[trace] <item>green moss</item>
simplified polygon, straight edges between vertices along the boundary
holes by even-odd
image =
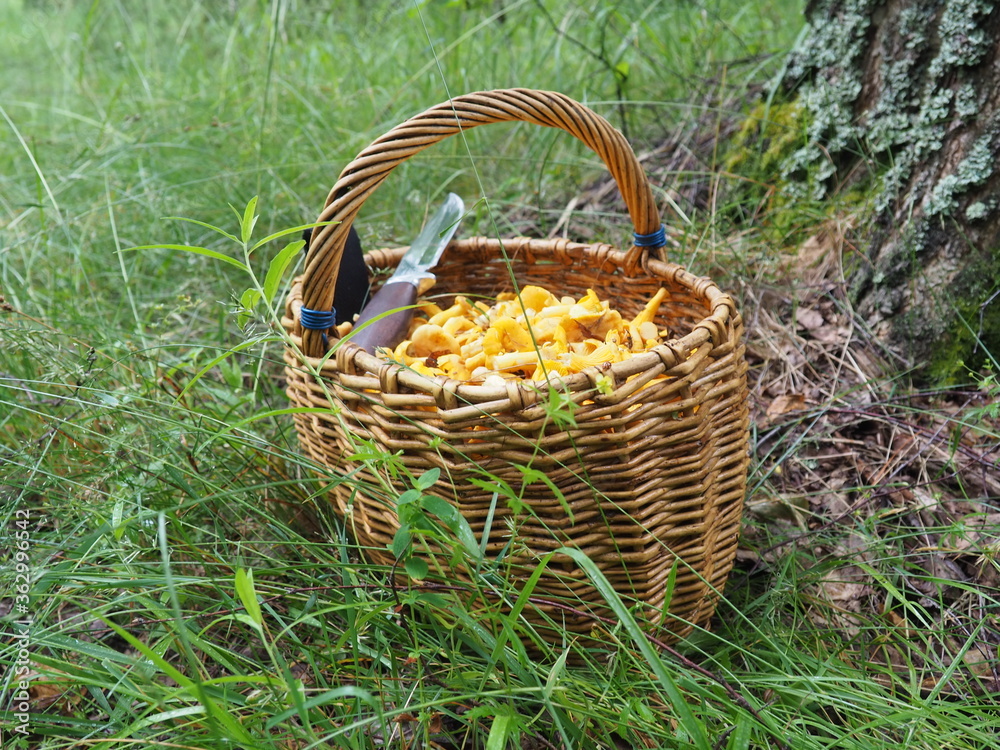
[[[955,321],[952,329],[941,341],[927,369],[931,382],[943,385],[953,385],[968,382],[970,371],[979,371],[990,362],[989,353],[1000,351],[1000,306],[996,300],[984,309],[980,324],[980,306],[974,302],[957,303]]]
[[[761,102],[754,107],[733,138],[724,163],[727,170],[733,172],[752,173],[767,182],[780,173],[780,165],[802,141],[807,121],[806,112],[798,102],[791,102],[771,105]]]
[[[1000,297],[991,298],[1000,288],[1000,246],[992,248],[990,258],[984,260],[977,272],[967,272],[956,279],[952,288],[954,292],[950,297],[954,315],[949,318],[949,327],[937,339],[938,343],[926,370],[931,381],[945,385],[967,382],[969,370],[978,371],[989,363],[991,353],[995,358],[1000,352]]]
[[[804,239],[803,232],[812,233],[820,218],[840,215],[846,210],[857,210],[871,203],[871,183],[857,182],[836,194],[815,202],[804,199],[797,188],[803,182],[819,182],[826,178],[823,173],[804,171],[791,179],[784,173],[789,158],[807,141],[812,116],[797,98],[789,101],[759,102],[751,109],[735,134],[727,141],[722,163],[725,170],[742,178],[729,187],[727,204],[734,213],[743,212],[738,221],[752,220],[755,226],[763,230],[772,242],[793,244]]]
[[[802,207],[791,205],[782,174],[782,166],[790,154],[803,144],[808,124],[808,113],[799,103],[778,101],[769,103],[759,102],[749,112],[736,133],[725,143],[726,149],[722,157],[722,165],[726,172],[740,175],[741,179],[733,182],[729,189],[726,203],[735,223],[752,220],[757,226],[775,230],[780,236],[786,236],[789,225],[802,220]]]

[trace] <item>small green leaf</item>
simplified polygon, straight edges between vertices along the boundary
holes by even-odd
[[[449,528],[453,525],[460,516],[459,512],[452,504],[441,498],[433,495],[424,495],[421,499],[421,507],[426,511],[436,516]]]
[[[565,649],[550,669],[544,686],[542,692],[543,696],[549,701],[558,685],[561,675],[565,668],[569,653],[569,649]]]
[[[95,397],[105,405],[111,407],[116,407],[120,405],[120,399],[113,394],[104,392],[98,392]]]
[[[623,61],[614,66],[614,70],[616,77],[623,83],[628,79],[630,71],[630,67],[629,63]]]
[[[421,491],[415,489],[411,489],[402,493],[397,500],[397,506],[400,506],[415,502],[421,498]]]
[[[197,715],[205,714],[207,709],[204,705],[194,705],[157,713],[149,716],[142,717],[124,728],[125,736],[134,736],[147,727],[162,723],[168,724],[182,718]]]
[[[517,621],[534,592],[539,580],[545,571],[549,563],[556,553],[551,551],[536,561],[534,569],[528,580],[521,585],[518,597],[511,609],[509,614],[505,619],[508,623]],[[510,639],[513,632],[506,624],[498,636],[490,657],[491,662],[499,660],[501,652]]]
[[[254,309],[261,298],[261,292],[255,289],[250,288],[245,290],[241,296],[240,301],[240,307],[237,318],[237,324],[240,328],[244,327],[253,313]]]
[[[491,501],[483,527],[483,531],[480,539],[478,560],[484,559],[488,545],[498,500],[499,496],[497,492],[492,493]]]
[[[744,712],[739,712],[736,717],[736,726],[734,731],[727,746],[727,750],[739,750],[743,748],[747,748],[751,746],[751,732],[752,726],[750,716]]]
[[[246,610],[248,616],[254,625],[259,629],[261,628],[263,621],[261,609],[257,597],[254,585],[252,569],[245,569],[241,568],[237,570],[235,577],[235,589],[238,597]]]
[[[247,203],[241,222],[241,238],[243,243],[247,244],[251,238],[254,227],[258,218],[255,214],[255,211],[259,197],[255,196]]]
[[[668,616],[673,594],[675,589],[680,559],[676,557],[669,573],[665,588],[664,597],[661,613],[662,621],[666,622],[669,618]]]
[[[478,542],[468,522],[455,506],[443,499],[432,495],[424,495],[421,500],[422,507],[428,512],[438,517],[444,524],[456,537],[473,559],[481,559],[482,553]]]
[[[275,256],[269,265],[263,286],[264,300],[270,306],[273,302],[282,278],[288,266],[306,244],[302,239],[289,244]]]
[[[155,244],[151,245],[136,246],[124,249],[123,252],[137,250],[161,249],[176,250],[207,256],[233,265],[248,273],[250,270],[248,266],[236,259],[219,252],[206,248],[195,246],[168,244]]]
[[[124,498],[119,497],[116,501],[113,508],[111,525],[113,529],[113,533],[116,541],[120,541],[125,532],[126,527],[122,522],[124,515]]]
[[[495,492],[500,496],[506,498],[515,498],[517,494],[511,486],[505,481],[497,477],[491,477],[488,479],[481,479],[477,477],[470,477],[469,480],[472,484],[488,492]]]
[[[226,383],[231,389],[236,390],[242,389],[243,385],[243,372],[238,362],[234,360],[227,360],[220,363],[220,371]]]
[[[111,629],[140,653],[168,677],[182,687],[193,688],[194,684],[192,680],[179,671],[165,659],[155,650],[109,619],[100,621]]]
[[[421,580],[426,578],[429,572],[429,566],[423,559],[416,557],[410,557],[405,561],[404,566],[408,576],[414,579]]]
[[[428,489],[438,481],[441,472],[440,468],[435,467],[425,472],[415,480],[414,485],[417,489],[424,491]]]
[[[557,389],[550,384],[547,401],[542,404],[547,417],[552,420],[554,424],[564,429],[576,428],[575,412],[578,406],[569,392]]]
[[[637,698],[633,701],[632,705],[638,715],[645,721],[650,722],[655,721],[655,714],[646,703],[644,700]]]
[[[261,298],[261,293],[258,289],[248,288],[242,294],[240,300],[240,304],[245,310],[252,311]]]
[[[412,541],[412,535],[408,524],[403,524],[397,529],[390,546],[391,550],[394,556],[397,560],[403,558],[410,546]]]
[[[469,480],[472,484],[490,493],[495,493],[499,497],[503,498],[506,506],[516,515],[520,515],[523,512],[524,504],[518,496],[518,493],[506,481],[488,474],[484,473],[485,479],[470,476]]]
[[[246,625],[259,632],[261,628],[254,618],[245,613],[239,612],[233,615],[233,619]]]
[[[486,750],[503,750],[506,748],[519,746],[520,742],[514,742],[518,727],[514,716],[509,713],[498,713],[494,718],[486,742]]]

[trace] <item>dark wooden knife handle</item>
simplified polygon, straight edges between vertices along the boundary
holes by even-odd
[[[395,348],[406,336],[414,311],[412,307],[417,301],[417,286],[407,282],[391,282],[385,284],[364,308],[354,327],[354,331],[348,339],[373,355],[377,347]],[[383,313],[405,307],[374,322],[369,322]]]

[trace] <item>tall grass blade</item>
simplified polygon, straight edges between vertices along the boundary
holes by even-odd
[[[615,614],[636,646],[645,658],[648,667],[652,669],[664,691],[670,699],[671,706],[693,745],[701,750],[711,750],[712,746],[705,727],[695,716],[689,704],[679,689],[676,682],[670,674],[667,667],[622,601],[617,592],[597,566],[579,549],[565,547],[557,549],[555,553],[568,555],[584,570],[605,601]]]

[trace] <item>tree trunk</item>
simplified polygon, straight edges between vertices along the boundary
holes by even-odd
[[[967,375],[966,367],[980,367],[989,355],[1000,358],[1000,190],[1000,10],[997,3],[974,0],[812,0],[807,9],[808,30],[791,57],[784,82],[793,86],[808,116],[808,143],[790,157],[785,174],[815,198],[856,186],[860,175],[877,180],[873,228],[850,279],[855,306],[878,336],[906,356],[930,379],[946,380]]]

